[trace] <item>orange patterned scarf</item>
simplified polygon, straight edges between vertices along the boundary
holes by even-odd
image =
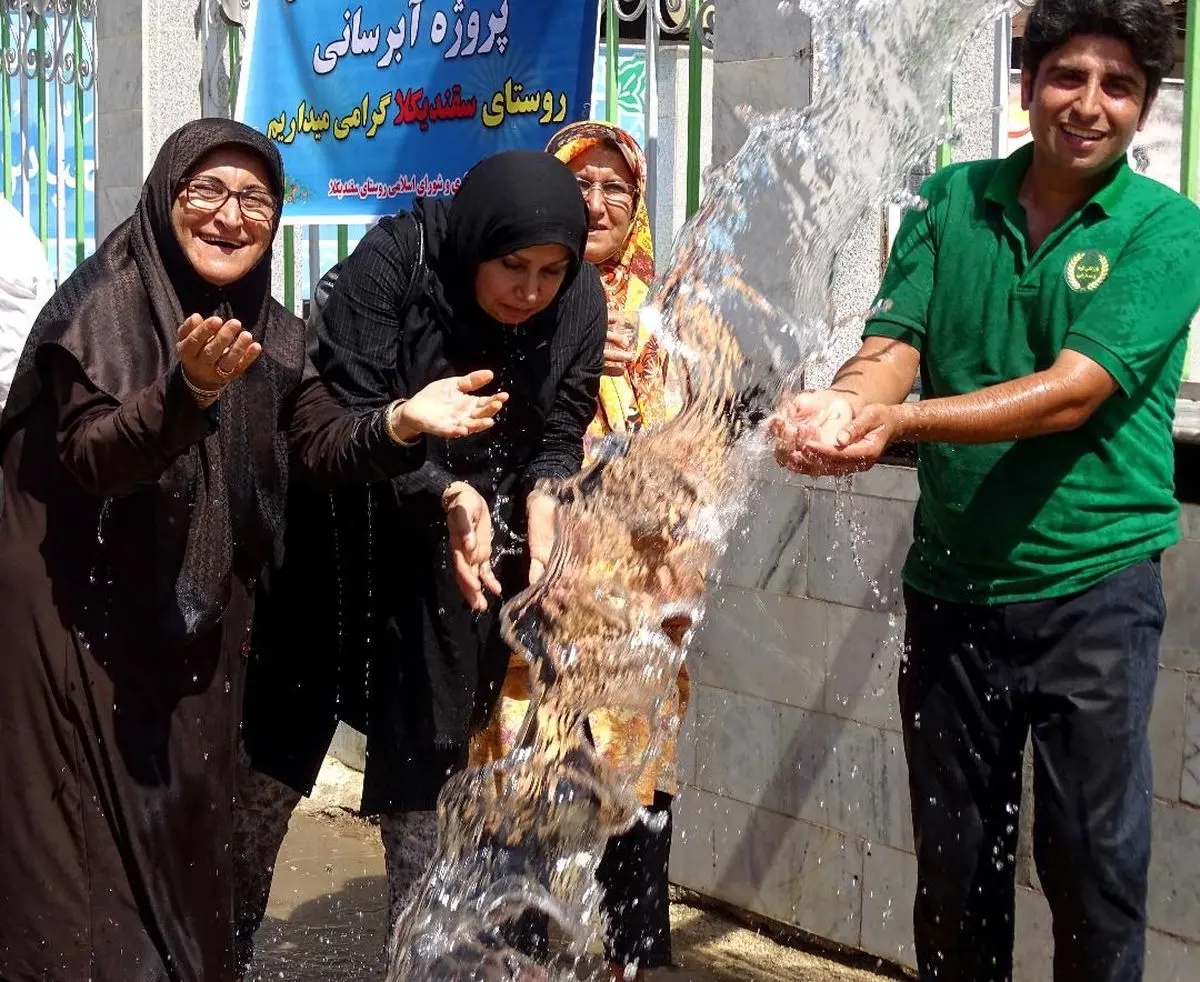
[[[633,172],[637,193],[634,216],[624,245],[620,252],[599,265],[611,310],[636,312],[644,303],[655,275],[652,237],[646,200],[647,172],[644,155],[635,140],[624,130],[602,121],[583,121],[567,125],[552,138],[546,149],[568,165],[579,155],[598,144],[616,145]],[[587,460],[591,459],[591,447],[609,433],[626,433],[643,426],[655,426],[673,417],[680,409],[679,394],[671,381],[666,354],[645,328],[640,327],[635,360],[621,376],[604,376],[601,381],[598,412],[589,428]]]

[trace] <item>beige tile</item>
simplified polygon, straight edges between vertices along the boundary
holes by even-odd
[[[912,541],[912,502],[813,490],[811,501],[807,586],[808,596],[853,607],[880,610],[898,610],[902,602],[901,571]]]
[[[864,858],[862,936],[862,950],[914,969],[916,964],[913,936],[913,903],[916,895],[917,877],[916,859],[912,853],[877,844],[867,846]]]
[[[1155,802],[1153,822],[1154,839],[1151,859],[1148,910],[1150,927],[1200,943],[1200,810],[1186,805]]]
[[[1200,943],[1196,942],[1189,943],[1177,938],[1154,931],[1148,933],[1145,978],[1146,982],[1196,982],[1200,977]]]
[[[729,544],[720,564],[720,583],[800,597],[804,596],[806,575],[808,492],[776,483],[762,481],[753,483],[748,508],[729,538]]]
[[[751,806],[730,802],[727,822],[716,824],[715,837],[718,860],[717,890],[721,899],[847,946],[858,946],[860,939],[863,844],[859,839]]]
[[[1191,745],[1189,738],[1189,719],[1194,717],[1195,741],[1200,744],[1200,691],[1194,707],[1189,708],[1188,692],[1190,677],[1173,670],[1161,669],[1158,677],[1150,726],[1155,795],[1165,800],[1180,801],[1185,749]],[[1196,748],[1196,771],[1200,777],[1200,745]],[[1194,803],[1200,804],[1200,785],[1196,787],[1197,799]]]
[[[711,592],[689,663],[694,679],[703,684],[805,708],[819,708],[823,703],[825,675],[826,607],[824,603],[733,587],[721,587]]]
[[[825,711],[833,715],[899,732],[901,725],[897,687],[903,652],[904,618],[893,612],[884,613],[829,603],[827,611],[829,641],[826,651]]]

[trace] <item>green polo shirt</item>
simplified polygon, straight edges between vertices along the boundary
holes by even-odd
[[[929,207],[905,216],[879,294],[891,307],[872,316],[864,334],[899,339],[920,349],[923,398],[969,393],[1048,368],[1065,347],[1084,354],[1108,371],[1120,387],[1081,427],[1071,432],[987,445],[920,444],[915,539],[903,575],[910,587],[950,602],[994,604],[1039,599],[1077,592],[1173,544],[1178,539],[1178,506],[1174,496],[1172,422],[1185,356],[1190,319],[1200,304],[1200,208],[1161,184],[1134,173],[1123,160],[1101,190],[1030,253],[1025,215],[1016,195],[1033,153],[1028,145],[1007,158],[951,166],[928,178],[922,191]]]

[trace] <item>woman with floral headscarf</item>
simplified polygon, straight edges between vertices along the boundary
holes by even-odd
[[[588,431],[587,462],[591,460],[600,441],[610,434],[627,434],[643,426],[655,426],[674,416],[680,409],[680,397],[659,342],[639,322],[638,313],[646,299],[655,274],[654,253],[646,196],[647,172],[643,151],[627,132],[604,122],[584,121],[568,125],[554,136],[547,148],[575,173],[589,212],[589,232],[585,257],[600,269],[609,305],[609,334],[598,411]]]
[[[585,463],[593,462],[605,438],[659,425],[677,414],[682,404],[664,349],[639,320],[638,313],[646,299],[656,271],[646,197],[647,183],[645,157],[635,140],[625,131],[602,121],[582,121],[565,126],[546,147],[574,173],[587,206],[589,223],[585,258],[599,268],[608,303],[608,333],[597,410],[585,437]],[[660,757],[644,760],[655,726],[674,732],[686,709],[689,682],[682,672],[675,697],[668,701],[655,725],[645,714],[599,709],[587,720],[594,744],[605,758],[629,776],[647,812],[665,815],[665,823],[658,831],[639,821],[628,833],[610,839],[597,874],[606,894],[603,904],[608,921],[606,952],[614,979],[624,979],[627,966],[636,965],[639,971],[671,965],[668,881],[671,800],[676,789],[674,738],[669,738]],[[474,741],[473,760],[478,764],[511,751],[528,707],[528,664],[514,655],[492,725]]]

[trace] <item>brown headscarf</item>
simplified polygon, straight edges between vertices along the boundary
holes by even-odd
[[[283,401],[299,382],[304,364],[303,325],[270,297],[270,248],[245,278],[221,289],[202,279],[185,256],[173,229],[171,214],[182,181],[208,153],[222,146],[237,146],[255,152],[268,166],[272,192],[282,201],[282,164],[276,148],[262,135],[239,123],[222,119],[202,119],[185,124],[167,139],[160,151],[133,214],[65,281],[38,317],[25,348],[0,425],[0,451],[22,415],[37,400],[48,377],[47,355],[55,348],[74,357],[91,384],[118,403],[130,399],[171,371],[178,362],[175,349],[178,326],[192,313],[240,319],[265,350],[253,367],[226,390],[215,409],[219,414],[218,430],[174,461],[159,480],[154,501],[157,529],[156,586],[163,639],[184,643],[216,625],[230,596],[230,579],[235,569],[253,577],[266,559],[281,528],[286,487],[286,445],[278,427]]]

